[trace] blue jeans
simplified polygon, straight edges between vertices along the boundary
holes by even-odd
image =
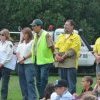
[[[61,78],[62,79],[67,80],[67,84],[69,89],[69,92],[72,94],[76,92],[76,88],[77,76],[77,70],[74,68],[59,68],[59,74]]]
[[[18,69],[19,81],[20,85],[23,98],[23,100],[37,100],[36,88],[35,81],[35,68],[33,64],[18,64]]]
[[[98,64],[96,64],[96,73],[97,75],[100,71],[100,63]]]
[[[2,69],[0,69],[0,79],[1,81],[2,73]]]
[[[1,100],[7,100],[8,90],[8,86],[10,78],[10,74],[11,70],[7,68],[3,67],[2,70],[2,80],[1,93]]]
[[[36,75],[37,87],[39,94],[40,98],[43,98],[44,96],[44,91],[46,86],[48,82],[49,70],[49,68],[53,65],[51,64],[45,64],[43,65],[36,65],[36,73],[37,71]]]

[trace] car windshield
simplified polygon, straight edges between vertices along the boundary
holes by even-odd
[[[20,32],[10,32],[10,35],[13,42],[19,42],[20,40]]]

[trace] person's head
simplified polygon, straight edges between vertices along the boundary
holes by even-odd
[[[2,29],[0,33],[1,35],[1,40],[4,41],[12,39],[10,38],[10,34],[8,29]]]
[[[100,87],[100,72],[98,72],[96,76],[97,82],[97,83]]]
[[[48,30],[49,31],[53,31],[54,30],[54,26],[53,25],[49,25]]]
[[[23,40],[28,41],[32,40],[33,36],[32,31],[29,27],[25,27],[25,29],[24,27],[22,31],[23,37],[22,42]]]
[[[45,89],[44,92],[44,96],[46,100],[49,99],[50,99],[51,94],[54,92],[54,84],[50,83],[48,84],[47,84]]]
[[[98,100],[97,97],[91,94],[86,94],[85,96],[84,94],[80,100]]]
[[[66,32],[70,34],[73,32],[75,26],[75,22],[72,20],[70,19],[66,21],[64,27],[65,34]]]
[[[33,22],[29,25],[31,25],[34,32],[39,33],[42,28],[43,28],[43,24],[42,20],[38,19],[37,19],[33,20]]]
[[[65,80],[56,80],[55,85],[55,91],[58,95],[62,95],[67,89],[67,81]]]
[[[82,78],[82,82],[83,88],[89,87],[93,84],[93,80],[91,76],[85,76]]]

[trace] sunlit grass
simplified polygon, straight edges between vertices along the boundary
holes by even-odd
[[[9,85],[8,100],[22,100],[21,91],[19,85],[18,76],[11,76],[10,82]],[[78,77],[77,80],[77,93],[80,94],[82,89],[81,82],[81,78],[83,77]],[[49,83],[54,83],[55,79],[56,80],[60,78],[57,76],[49,76]],[[96,81],[94,76],[93,80],[94,78],[94,82],[93,87]],[[1,86],[1,80],[0,82],[0,88]]]

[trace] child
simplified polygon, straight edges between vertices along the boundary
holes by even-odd
[[[84,76],[82,79],[82,84],[83,88],[81,94],[79,96],[76,94],[72,94],[77,98],[75,99],[79,99],[84,95],[88,93],[89,94],[91,94],[93,89],[91,86],[93,84],[93,80],[91,76]]]
[[[82,83],[83,87],[82,92],[83,93],[90,91],[92,91],[94,89],[90,86],[93,84],[93,80],[91,76],[84,76],[82,79]]]
[[[100,100],[100,72],[98,72],[97,75],[97,82],[93,90],[93,92],[98,98]]]
[[[45,89],[44,92],[44,98],[40,100],[50,100],[50,97],[51,95],[54,91],[54,85],[52,83],[48,83],[50,84],[47,84]]]
[[[55,92],[53,93],[57,93],[55,95],[55,99],[54,98],[50,100],[72,100],[75,99],[72,95],[68,90],[67,81],[65,80],[57,80],[55,84]]]

